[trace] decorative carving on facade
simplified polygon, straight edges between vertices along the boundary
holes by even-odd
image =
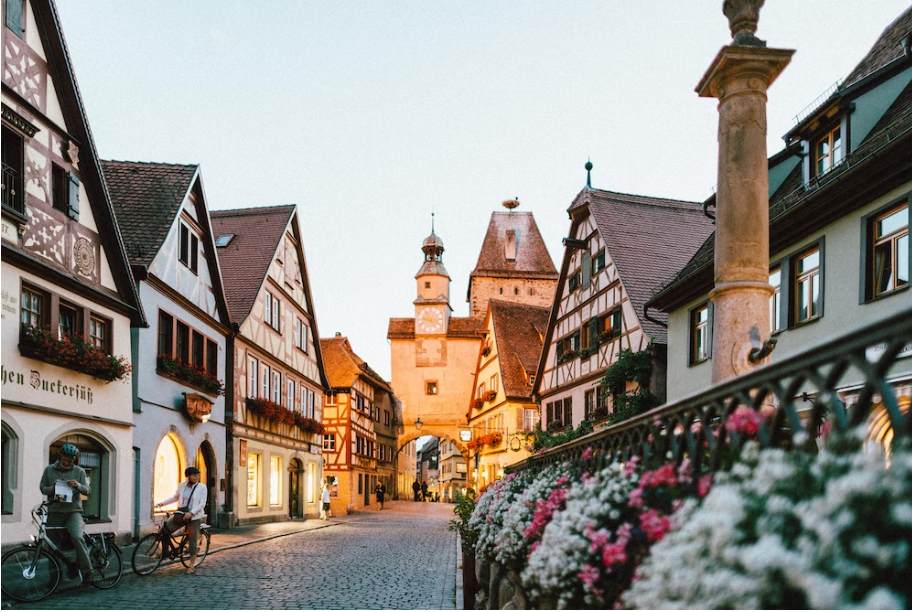
[[[27,101],[43,112],[45,111],[45,93],[47,77],[47,68],[43,61],[36,55],[28,49],[28,45],[14,36],[4,36],[4,43],[3,82]]]
[[[73,251],[75,266],[78,272],[85,276],[92,276],[95,266],[95,256],[93,247],[89,240],[85,238],[79,238],[74,242]]]
[[[2,105],[2,118],[30,138],[34,136],[39,131],[39,128],[35,126],[16,112],[12,110],[5,105]]]
[[[72,164],[73,168],[78,169],[79,159],[79,148],[72,140],[68,142],[66,150],[67,157]]]
[[[184,392],[186,413],[191,420],[201,423],[207,422],[210,417],[213,403],[202,395],[185,393]]]

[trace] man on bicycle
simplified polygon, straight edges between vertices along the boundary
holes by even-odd
[[[74,546],[82,581],[88,584],[94,582],[91,563],[84,538],[84,522],[82,514],[82,495],[89,495],[90,491],[85,470],[74,463],[79,453],[77,446],[67,443],[60,448],[58,460],[45,468],[40,483],[41,493],[46,496],[49,502],[48,509],[48,527],[65,526]]]
[[[176,494],[170,498],[156,504],[157,509],[168,503],[178,502],[179,507],[172,518],[162,526],[162,553],[165,557],[171,533],[185,527],[188,540],[188,548],[190,553],[189,566],[186,573],[194,573],[198,550],[198,542],[202,517],[205,515],[208,493],[206,485],[200,486],[200,470],[195,467],[187,467],[185,471],[186,481],[179,484]]]

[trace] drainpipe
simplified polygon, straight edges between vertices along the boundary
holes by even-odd
[[[731,45],[722,48],[695,91],[702,97],[718,98],[719,125],[718,134],[719,149],[714,265],[715,285],[709,296],[714,304],[712,377],[714,384],[738,375],[766,361],[767,355],[753,363],[747,359],[753,350],[751,330],[763,330],[762,335],[768,338],[770,327],[768,305],[774,289],[768,284],[769,262],[769,219],[766,115],[767,89],[790,61],[794,50],[772,49],[754,35],[763,0],[725,0],[722,10],[729,20],[733,40]]]

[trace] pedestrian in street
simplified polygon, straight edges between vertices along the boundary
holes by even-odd
[[[423,501],[427,501],[428,487],[426,481],[423,481],[420,488],[421,488],[422,500]]]
[[[449,489],[445,489],[444,492],[443,499],[444,497],[444,503],[449,503],[450,501]]]
[[[414,501],[419,501],[419,495],[421,490],[421,486],[419,484],[416,479],[416,481],[414,481],[412,486],[414,494]]]
[[[83,584],[95,583],[91,563],[84,538],[84,521],[82,513],[82,495],[90,495],[90,489],[85,470],[75,464],[79,451],[74,444],[64,444],[61,448],[56,462],[46,467],[40,481],[40,491],[48,499],[48,527],[65,527],[69,535],[76,552],[76,556]]]
[[[325,477],[321,481],[321,518],[326,521],[330,515],[330,503],[331,483],[329,483]]]
[[[187,467],[184,472],[187,480],[179,484],[175,495],[156,504],[157,508],[170,503],[177,502],[179,506],[172,517],[162,527],[163,535],[162,540],[163,558],[166,553],[171,534],[185,527],[190,555],[186,574],[195,573],[201,522],[204,515],[208,497],[208,491],[205,485],[200,486],[200,470],[195,467]]]
[[[384,498],[385,498],[386,488],[382,481],[383,480],[378,479],[375,489],[375,493],[377,502],[377,510],[383,510]]]

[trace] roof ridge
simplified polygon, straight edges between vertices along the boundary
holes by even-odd
[[[160,166],[184,168],[198,168],[200,164],[187,164],[167,162],[149,162],[141,161],[119,160],[109,160],[103,159],[99,161],[103,164],[114,164],[125,165],[129,164],[133,165],[154,166]]]
[[[598,192],[615,196],[625,196],[635,198],[640,198],[650,200],[650,202],[636,202],[630,201],[627,203],[646,205],[661,205],[664,203],[671,202],[689,204],[694,204],[700,206],[700,202],[655,196],[651,196],[639,194],[633,194],[592,188],[588,191]]]
[[[210,210],[210,216],[228,217],[237,216],[243,216],[253,214],[262,214],[266,212],[277,212],[282,210],[295,208],[297,205],[293,203],[291,204],[277,205],[258,207],[250,207],[230,209]]]

